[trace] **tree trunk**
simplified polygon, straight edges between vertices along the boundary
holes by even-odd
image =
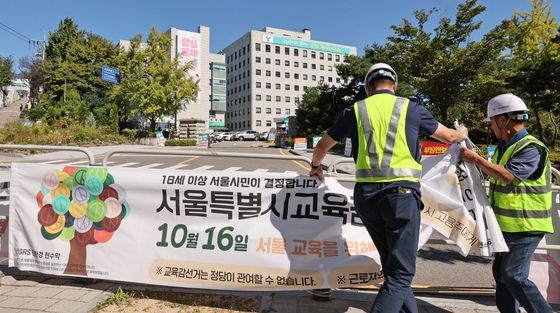
[[[150,124],[150,129],[151,131],[155,131],[156,122],[156,118],[149,118]]]
[[[75,275],[87,276],[86,268],[87,250],[87,245],[81,244],[75,238],[70,241],[71,248],[70,246],[70,252],[66,269],[65,268],[64,274]]]

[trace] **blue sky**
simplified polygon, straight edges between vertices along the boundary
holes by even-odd
[[[44,31],[48,32],[57,29],[59,21],[69,15],[81,29],[98,34],[116,43],[120,39],[131,39],[136,33],[147,34],[151,26],[156,26],[161,32],[173,27],[196,32],[199,25],[209,26],[211,30],[211,51],[217,52],[251,29],[261,29],[266,26],[300,31],[304,28],[312,29],[312,39],[356,46],[359,55],[363,55],[363,48],[375,42],[384,43],[387,36],[392,34],[391,25],[400,24],[403,18],[413,19],[413,10],[435,8],[439,10],[431,19],[435,22],[441,17],[454,17],[459,0],[437,0],[347,1],[284,0],[280,1],[255,0],[221,1],[171,0],[167,1],[127,0],[61,0],[39,1],[3,0],[0,9],[0,22],[33,39],[42,39]],[[481,30],[474,36],[475,41],[503,19],[511,17],[516,9],[526,11],[530,9],[529,0],[478,0],[488,9],[477,19],[483,22]],[[0,29],[0,56],[12,55],[16,62],[14,68],[17,72],[17,61],[20,57],[33,54],[34,50],[24,41]],[[560,16],[560,1],[551,0],[553,14],[558,20]]]

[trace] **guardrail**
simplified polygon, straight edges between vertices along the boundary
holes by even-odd
[[[116,154],[132,154],[155,155],[168,155],[191,156],[199,156],[222,157],[245,158],[275,159],[280,160],[294,160],[303,161],[311,165],[311,159],[303,156],[289,155],[256,154],[243,153],[225,152],[203,151],[160,151],[156,150],[152,151],[128,149],[115,149],[107,152],[102,162],[102,166],[107,166],[109,159]]]
[[[21,150],[33,150],[56,151],[72,151],[85,153],[87,157],[90,164],[88,165],[96,165],[94,154],[86,148],[79,147],[73,146],[57,146],[35,145],[20,145],[4,144],[0,144],[0,149]]]

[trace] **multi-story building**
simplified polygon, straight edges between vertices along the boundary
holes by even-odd
[[[305,29],[301,32],[297,32],[268,27],[260,31],[252,30],[247,33],[224,49],[227,68],[227,85],[226,126],[232,130],[253,129],[259,131],[267,131],[276,126],[275,122],[294,115],[299,101],[308,88],[316,86],[322,82],[329,85],[339,86],[343,83],[337,73],[335,66],[343,61],[347,55],[356,55],[356,47],[311,40],[311,30]]]
[[[176,117],[169,117],[165,119],[172,123],[176,120],[180,138],[195,138],[198,133],[202,133],[214,129],[223,129],[225,125],[226,97],[226,67],[224,54],[210,53],[210,28],[200,25],[197,32],[190,32],[172,27],[166,33],[171,39],[170,58],[178,58],[181,64],[192,62],[192,69],[186,74],[199,82],[199,92],[196,100],[185,103],[183,109],[177,112]],[[130,41],[121,40],[119,45],[126,49],[130,47]]]

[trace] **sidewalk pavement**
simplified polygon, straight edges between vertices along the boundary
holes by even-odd
[[[341,312],[368,312],[375,297],[376,290],[366,290],[342,289],[333,291],[330,301],[325,302],[313,300],[307,291],[254,292],[225,291],[167,287],[126,283],[75,277],[64,277],[48,275],[32,272],[26,272],[0,265],[0,312],[5,313],[48,312],[85,313],[90,311],[97,305],[120,287],[126,290],[144,290],[215,295],[248,296],[261,296],[260,312],[290,313],[295,312],[309,313],[320,312],[334,313]],[[474,313],[497,312],[492,296],[487,294],[468,295],[464,294],[445,294],[417,292],[417,297],[419,312],[431,313],[448,312]],[[79,157],[85,155],[78,152],[53,152],[48,154],[48,159]],[[324,167],[342,156],[329,153],[322,162]],[[102,154],[115,147],[91,147],[92,152],[96,155]],[[312,150],[291,151],[290,152],[312,158]],[[341,167],[344,171],[353,172],[353,164],[347,164]],[[137,146],[118,146],[119,148],[144,148]],[[556,306],[555,310],[560,313],[560,306]],[[146,149],[154,148],[147,145]],[[37,157],[29,156],[31,160]]]
[[[80,313],[90,312],[98,304],[119,288],[127,290],[144,290],[168,292],[213,295],[248,296],[261,296],[261,302],[259,312],[291,313],[295,312],[308,313],[368,312],[375,297],[376,291],[366,290],[344,289],[333,291],[330,301],[319,301],[313,300],[307,291],[257,292],[225,291],[182,288],[174,288],[150,285],[134,284],[84,278],[66,277],[60,277],[30,272],[26,272],[0,265],[0,312],[5,313],[49,312]],[[472,296],[458,295],[454,296],[426,295],[421,294],[417,296],[419,312],[424,313],[438,312],[484,313],[497,311],[491,296]]]

